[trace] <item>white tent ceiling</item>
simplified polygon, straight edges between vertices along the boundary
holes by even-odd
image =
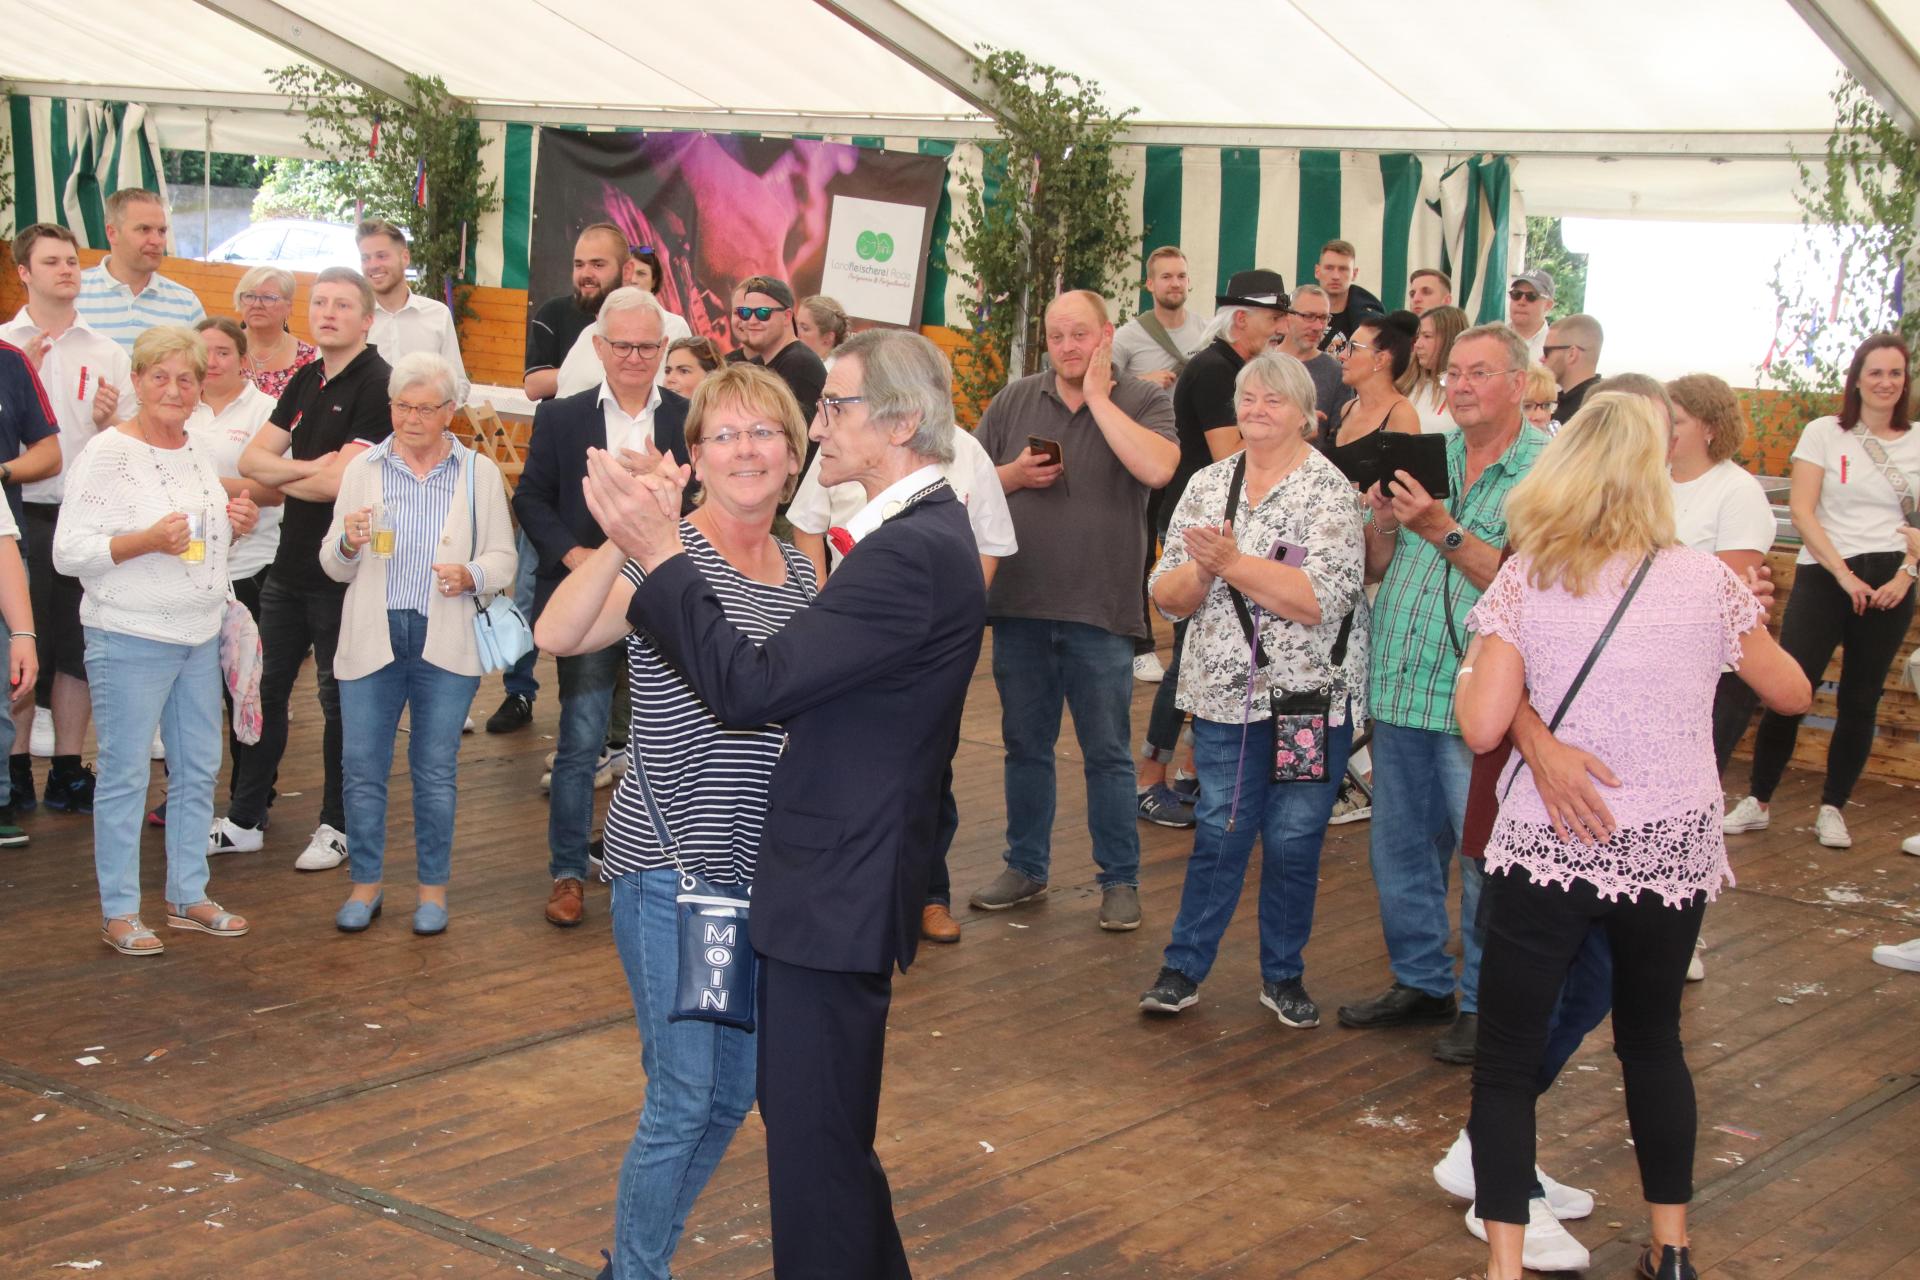
[[[1720,217],[1792,216],[1793,152],[1817,153],[1833,120],[1828,94],[1846,64],[1906,120],[1920,101],[1920,61],[1905,33],[1920,32],[1920,0],[1610,0],[1603,5],[1553,0],[1476,0],[1466,7],[1421,0],[1212,0],[1197,23],[1160,0],[1111,0],[1077,11],[1020,0],[730,0],[642,20],[628,0],[336,0],[298,12],[273,0],[0,0],[0,27],[17,35],[0,46],[0,78],[17,92],[139,101],[156,107],[167,146],[295,152],[299,129],[274,96],[269,72],[302,58],[383,88],[397,88],[403,69],[439,76],[489,120],[961,137],[991,132],[970,74],[969,49],[1006,46],[1097,80],[1114,106],[1133,109],[1132,140],[1144,142],[1515,154],[1530,211]]]

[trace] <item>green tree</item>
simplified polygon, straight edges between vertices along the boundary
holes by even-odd
[[[1526,264],[1528,270],[1540,269],[1548,272],[1555,284],[1554,303],[1549,318],[1556,318],[1583,311],[1589,255],[1571,253],[1564,244],[1561,218],[1531,217],[1526,218],[1527,227]]]
[[[1116,166],[1114,151],[1129,112],[1110,114],[1097,83],[1032,60],[1015,51],[984,49],[973,75],[986,86],[1001,136],[983,144],[983,173],[961,175],[962,208],[956,212],[953,238],[965,262],[957,271],[971,319],[967,359],[958,363],[956,379],[962,401],[981,409],[1006,380],[1039,370],[1045,353],[1044,316],[1046,302],[1065,289],[1089,288],[1107,297],[1130,297],[1138,240],[1130,231],[1127,204],[1130,177]]]
[[[270,164],[253,202],[252,216],[255,221],[274,218],[306,218],[340,223],[352,217],[354,205],[340,193],[353,185],[352,165],[290,158],[276,158]]]
[[[273,162],[269,158],[234,153],[214,152],[211,156],[212,186],[258,190],[266,182]],[[199,150],[164,149],[162,155],[164,176],[170,186],[188,185],[199,187],[205,179],[207,155]]]

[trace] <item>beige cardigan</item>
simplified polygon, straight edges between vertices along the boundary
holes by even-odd
[[[387,450],[379,446],[354,457],[343,473],[332,522],[319,553],[320,564],[330,578],[348,584],[333,669],[335,679],[356,679],[370,674],[393,662],[387,613],[387,561],[375,556],[365,547],[351,560],[340,553],[345,515],[377,501],[381,489],[378,469]],[[501,473],[491,460],[456,444],[456,458],[464,454],[475,468],[474,487],[478,507],[477,538],[470,548],[470,524],[464,464],[442,532],[436,562],[478,563],[488,595],[512,590],[518,559]],[[474,631],[476,604],[473,594],[450,597],[437,593],[429,598],[424,659],[445,671],[477,677],[482,674]]]

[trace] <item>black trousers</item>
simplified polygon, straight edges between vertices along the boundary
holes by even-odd
[[[1636,900],[1607,901],[1585,880],[1575,879],[1570,888],[1538,885],[1520,868],[1488,876],[1483,891],[1485,926],[1471,1115],[1468,1123],[1477,1189],[1477,1212],[1486,1220],[1525,1225],[1535,1166],[1535,1106],[1550,1024],[1564,982],[1592,927],[1605,927],[1613,956],[1612,1018],[1616,1054],[1623,1068],[1628,1117],[1646,1200],[1660,1204],[1684,1204],[1691,1199],[1697,1120],[1694,1088],[1679,1036],[1681,992],[1706,905],[1698,894],[1683,908],[1668,907],[1658,893],[1642,892]]]
[[[1837,711],[1829,748],[1821,803],[1843,807],[1869,760],[1884,681],[1909,627],[1916,603],[1912,590],[1893,609],[1868,608],[1864,614],[1855,614],[1848,596],[1833,575],[1819,565],[1799,565],[1782,622],[1780,642],[1817,688],[1836,648],[1844,650],[1837,696]],[[1792,754],[1802,717],[1764,713],[1755,740],[1750,792],[1763,803],[1771,800]],[[1889,551],[1850,557],[1846,562],[1851,571],[1876,588],[1896,574],[1902,555]]]
[[[1744,735],[1758,704],[1758,697],[1736,672],[1723,672],[1717,684],[1712,710],[1712,732],[1717,771],[1724,772],[1739,741]]]
[[[228,817],[236,824],[257,828],[264,823],[288,737],[288,713],[292,688],[309,651],[315,656],[318,701],[324,718],[323,745],[324,790],[319,822],[345,832],[342,786],[343,735],[338,689],[332,673],[345,594],[334,590],[312,590],[289,585],[271,573],[260,593],[258,620],[263,648],[261,691],[263,727],[260,741],[236,763]]]
[[[783,1280],[910,1280],[911,1273],[893,1213],[889,1184],[874,1147],[892,974],[845,973],[810,969],[762,956],[759,980],[757,1047],[759,1104],[766,1134],[775,1275]]]

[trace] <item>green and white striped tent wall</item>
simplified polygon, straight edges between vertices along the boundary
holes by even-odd
[[[104,201],[113,191],[134,186],[165,194],[159,135],[145,106],[92,100],[12,96],[5,116],[12,140],[11,172],[0,177],[10,182],[15,202],[9,213],[14,229],[39,221],[56,223],[71,229],[84,247],[106,248]]]
[[[1131,145],[1120,149],[1120,164],[1134,176],[1130,198],[1132,225],[1146,250],[1173,242],[1185,250],[1197,292],[1212,296],[1234,271],[1259,266],[1277,269],[1292,283],[1310,281],[1320,245],[1334,237],[1348,239],[1357,249],[1359,281],[1393,306],[1403,300],[1406,275],[1418,266],[1445,265],[1456,281],[1456,302],[1480,321],[1503,317],[1505,279],[1524,242],[1524,223],[1510,159],[1345,151]],[[481,223],[476,260],[476,283],[525,289],[538,150],[536,125],[488,123],[482,125],[484,165],[500,183],[501,209]],[[959,174],[980,172],[981,154],[978,144],[918,137],[825,135],[831,141],[950,157],[947,189],[934,232],[936,249],[957,257],[947,242],[952,210],[960,204]],[[936,268],[927,293],[923,324],[965,326],[966,320],[958,279]]]

